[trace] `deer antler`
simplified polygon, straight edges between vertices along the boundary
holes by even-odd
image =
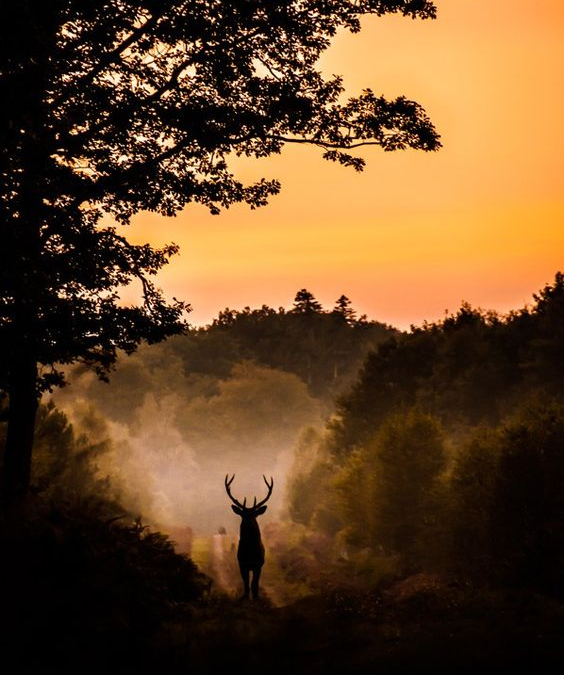
[[[228,473],[225,478],[225,488],[229,497],[237,507],[252,511],[261,507],[268,501],[272,493],[273,487],[273,478],[271,477],[269,482],[263,474],[263,478],[268,489],[268,493],[264,499],[257,503],[255,495],[254,500],[253,507],[246,507],[246,496],[244,499],[243,503],[239,502],[231,493],[230,487],[235,477],[235,473],[230,479]]]
[[[232,495],[230,489],[231,484],[235,478],[235,474],[229,479],[228,473],[225,478],[225,485],[226,491],[228,495],[235,505],[242,509],[246,509],[246,497],[245,499],[243,505],[236,499]]]
[[[270,480],[270,484],[268,481],[264,475],[263,474],[263,478],[268,490],[267,496],[261,501],[257,504],[256,501],[256,497],[255,499],[255,503],[253,507],[253,509],[259,508],[260,507],[266,503],[269,499],[272,493],[273,487],[273,479],[271,476]]]

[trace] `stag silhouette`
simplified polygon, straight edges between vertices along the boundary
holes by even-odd
[[[246,496],[241,504],[231,493],[230,487],[235,477],[235,473],[230,480],[228,474],[225,479],[226,492],[233,503],[231,507],[234,512],[241,517],[240,534],[237,555],[240,571],[244,586],[244,598],[248,599],[250,593],[253,599],[257,599],[259,595],[259,583],[261,572],[265,559],[265,551],[261,538],[260,529],[256,518],[263,514],[267,508],[266,503],[272,494],[273,486],[273,477],[270,478],[270,484],[264,475],[263,476],[268,492],[265,498],[257,503],[255,495],[253,507],[246,507]],[[252,582],[249,581],[252,571]]]

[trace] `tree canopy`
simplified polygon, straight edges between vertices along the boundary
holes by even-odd
[[[434,150],[441,144],[422,107],[402,97],[389,101],[367,90],[343,103],[341,77],[324,78],[316,63],[340,27],[358,32],[362,15],[398,13],[415,18],[434,18],[434,4],[421,0],[314,1],[232,0],[224,3],[207,0],[96,0],[86,3],[75,0],[13,2],[0,27],[0,155],[2,244],[0,258],[0,334],[3,355],[2,384],[10,393],[10,417],[5,470],[12,471],[13,446],[29,446],[37,394],[63,380],[56,364],[84,360],[104,376],[114,363],[118,348],[132,351],[141,340],[155,341],[183,329],[183,313],[189,308],[181,301],[166,302],[150,279],[178,249],[173,244],[160,250],[131,244],[108,220],[125,225],[140,210],[172,216],[192,201],[206,205],[213,214],[238,201],[259,207],[281,188],[275,179],[244,185],[229,168],[232,155],[263,157],[280,152],[285,143],[305,143],[321,147],[324,158],[361,170],[365,161],[353,153],[359,146],[376,145],[387,151],[406,148]],[[143,300],[138,308],[120,304],[119,289],[137,279]],[[17,471],[30,474],[24,465]]]
[[[429,572],[474,581],[533,588],[563,597],[564,577],[562,573],[564,518],[562,498],[564,482],[564,369],[561,362],[564,351],[564,275],[558,271],[553,281],[534,295],[534,304],[504,316],[462,304],[459,310],[440,321],[392,335],[369,353],[355,383],[337,402],[336,410],[324,430],[303,432],[288,483],[289,512],[296,522],[334,541],[334,554],[345,556],[354,572],[374,574]]]

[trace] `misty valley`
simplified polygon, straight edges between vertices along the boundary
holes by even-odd
[[[217,675],[452,673],[560,672],[564,658],[564,289],[563,250],[562,116],[563,2],[437,2],[430,0],[20,0],[1,3],[0,39],[0,669],[2,673]]]
[[[292,308],[225,309],[212,324],[120,356],[108,383],[86,366],[74,365],[65,372],[69,385],[44,395],[38,411],[29,499],[2,517],[2,587],[5,653],[33,668],[213,673],[224,667],[317,673],[332,666],[350,672],[400,672],[408,668],[433,671],[487,672],[518,664],[548,673],[554,660],[563,657],[564,603],[564,274],[557,273],[553,282],[536,292],[532,305],[503,315],[465,305],[442,320],[402,331],[359,315],[345,295],[327,310],[305,288],[297,293]],[[243,594],[243,557],[261,578]]]

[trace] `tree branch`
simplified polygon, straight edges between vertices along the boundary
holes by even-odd
[[[377,145],[381,145],[381,143],[377,141],[361,141],[352,144],[331,142],[305,138],[288,137],[276,135],[270,135],[268,138],[286,143],[292,143],[316,145],[320,147],[330,149],[347,150],[354,149],[365,146]]]
[[[54,99],[52,103],[53,106],[59,106],[65,103],[71,95],[75,95],[76,90],[93,81],[95,77],[101,73],[119,57],[123,52],[157,24],[160,19],[176,4],[176,0],[172,0],[171,4],[157,12],[135,30],[112,50],[102,57],[96,66],[91,70],[74,82],[72,88],[62,92],[59,96]]]

